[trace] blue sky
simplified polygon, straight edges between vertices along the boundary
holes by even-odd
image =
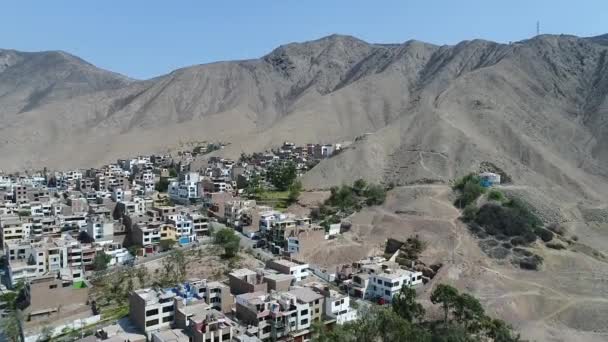
[[[0,47],[27,51],[66,50],[100,67],[142,79],[161,75],[179,67],[221,60],[243,59],[259,57],[282,43],[315,39],[333,33],[350,34],[370,42],[396,43],[414,39],[440,44],[452,44],[465,39],[480,38],[503,42],[525,39],[535,34],[536,21],[540,20],[542,33],[563,33],[586,36],[608,33],[608,0],[571,1],[559,0],[444,0],[426,1],[394,0],[298,0],[189,1],[121,0],[88,1],[48,0],[39,1],[9,0],[3,2],[0,9]]]

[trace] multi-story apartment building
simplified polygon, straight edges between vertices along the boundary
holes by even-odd
[[[177,242],[183,245],[190,243],[196,240],[196,236],[193,232],[193,225],[192,221],[185,216],[181,215],[177,215],[172,218],[167,220],[167,224],[174,226],[176,229],[176,238]]]
[[[21,280],[28,280],[35,277],[46,275],[60,275],[75,281],[83,279],[84,275],[83,266],[79,261],[78,255],[80,247],[79,242],[67,235],[60,238],[46,238],[37,242],[20,241],[10,242],[5,245],[6,258],[10,262],[8,267],[10,282],[14,284]]]
[[[19,217],[15,216],[2,216],[0,219],[0,241],[3,247],[8,242],[24,240],[30,237],[31,232],[31,228],[32,224],[23,222]]]
[[[256,200],[233,200],[231,201],[227,201],[224,206],[224,218],[228,226],[233,227],[239,227],[242,225],[241,218],[244,213],[256,207]]]
[[[148,334],[153,331],[157,331],[163,328],[167,328],[174,322],[175,308],[174,298],[177,296],[177,293],[169,290],[163,291],[158,291],[148,288],[137,290],[131,293],[129,299],[129,312],[131,321],[141,330]]]
[[[297,297],[292,294],[286,292],[269,294],[261,292],[247,293],[236,296],[236,317],[244,323],[250,326],[248,329],[248,334],[253,334],[258,338],[262,340],[277,340],[283,338],[304,338],[310,335],[311,318],[310,305],[298,301]]]
[[[107,239],[112,237],[114,233],[114,223],[110,221],[106,221],[103,217],[95,216],[90,216],[87,220],[87,226],[85,230],[89,237],[95,241],[102,239]]]
[[[185,216],[192,221],[192,228],[193,232],[197,237],[204,236],[210,236],[209,225],[209,218],[205,215],[193,213],[190,213]]]
[[[161,224],[152,224],[138,223],[133,226],[131,234],[132,239],[135,244],[146,247],[156,245],[160,243],[161,237]]]
[[[176,309],[180,307],[185,303],[203,303],[210,309],[217,310],[218,312],[227,313],[231,311],[234,300],[227,286],[218,282],[208,282],[205,280],[193,280],[175,287],[162,290],[144,289],[137,290],[131,293],[129,301],[130,307],[130,317],[137,327],[148,334],[154,331],[169,327],[178,317],[178,322],[182,322],[189,317],[187,312],[176,316]]]
[[[230,342],[237,333],[238,325],[224,314],[201,301],[188,302],[184,305],[183,301],[176,301],[175,324],[175,328],[184,329],[190,337],[192,342],[207,342],[211,341],[226,342]]]

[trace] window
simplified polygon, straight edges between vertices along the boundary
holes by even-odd
[[[38,265],[43,265],[43,262],[39,262]]]
[[[53,289],[57,288],[57,284],[51,284],[53,285],[49,285],[49,289]]]
[[[314,303],[316,305],[320,304],[319,303],[319,299],[316,299]]]
[[[269,326],[264,327],[262,331],[263,331],[264,334],[270,333],[272,328],[271,325],[267,325]]]
[[[162,320],[163,324],[164,323],[168,322],[173,321],[174,316],[166,316],[168,317],[164,317]]]
[[[308,313],[308,309],[303,310],[301,311],[301,315],[307,315]]]
[[[159,313],[158,309],[154,309],[146,311],[146,316],[148,316],[155,315]]]
[[[308,319],[304,319],[302,320],[301,320],[300,324],[303,325],[309,324],[308,323]]]
[[[146,327],[148,327],[156,325],[160,322],[159,321],[158,319],[154,319],[146,322]]]
[[[167,306],[162,308],[162,312],[164,313],[174,311],[174,308],[172,304],[171,306]]]
[[[387,281],[385,281],[384,284],[386,287],[392,287],[392,283],[391,283]]]
[[[386,296],[390,296],[391,294],[392,293],[388,290],[385,290],[384,292]]]
[[[319,308],[316,308],[315,310],[315,314],[318,314],[320,312]]]

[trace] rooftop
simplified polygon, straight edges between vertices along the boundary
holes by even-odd
[[[316,292],[310,288],[305,287],[303,288],[298,288],[288,291],[288,293],[293,295],[300,301],[305,303],[309,303],[319,299],[322,299],[324,296]]]

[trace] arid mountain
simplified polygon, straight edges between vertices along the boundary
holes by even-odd
[[[541,36],[507,45],[475,39],[452,46],[438,46],[410,40],[402,44],[371,44],[352,37],[335,35],[312,41],[281,46],[260,59],[217,63],[188,67],[151,80],[135,81],[98,69],[74,57],[60,52],[33,54],[0,50],[0,167],[6,171],[45,166],[53,168],[88,167],[139,153],[162,152],[189,141],[230,141],[222,153],[232,156],[276,146],[287,140],[297,142],[353,142],[339,154],[322,162],[302,178],[306,188],[324,188],[360,178],[395,185],[385,206],[367,209],[353,217],[353,230],[342,238],[325,242],[315,255],[319,262],[336,263],[369,254],[381,247],[386,237],[400,238],[417,233],[430,242],[425,258],[446,263],[437,281],[451,282],[478,295],[495,315],[508,319],[524,332],[524,337],[542,341],[604,341],[608,335],[608,286],[608,199],[608,37]],[[449,181],[490,162],[511,176],[513,182],[502,188],[505,193],[527,200],[547,223],[563,225],[575,242],[569,250],[555,251],[540,245],[533,248],[546,259],[542,272],[523,271],[485,256],[458,217],[461,213],[453,207]]]
[[[465,41],[453,46],[437,46],[416,41],[387,45],[371,44],[349,36],[332,35],[318,40],[281,46],[260,59],[191,66],[151,80],[134,82],[96,68],[68,54],[57,52],[35,54],[4,51],[0,54],[0,111],[3,118],[0,127],[2,168],[82,166],[97,164],[134,153],[160,151],[190,140],[220,140],[233,143],[225,152],[231,154],[275,146],[285,139],[303,143],[349,141],[370,132],[337,157],[323,162],[304,179],[308,188],[322,187],[362,177],[387,183],[404,184],[427,179],[446,181],[477,167],[482,160],[492,162],[527,184],[559,189],[591,199],[600,199],[605,194],[608,175],[608,96],[608,81],[605,36],[590,38],[546,35],[508,45],[479,40]]]
[[[131,82],[127,77],[99,69],[77,57],[60,51],[38,52],[22,52],[0,49],[0,117],[5,118],[6,116],[30,111],[50,102],[61,101],[102,90],[121,88]]]

